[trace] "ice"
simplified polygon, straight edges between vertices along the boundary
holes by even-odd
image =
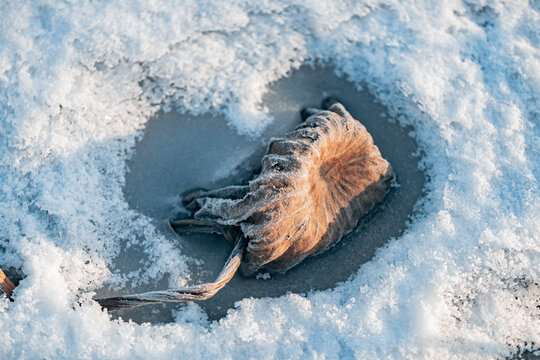
[[[169,358],[173,357],[278,358],[320,357],[335,358],[489,358],[509,356],[523,350],[538,350],[540,342],[539,286],[540,264],[539,128],[540,58],[540,6],[537,1],[390,1],[294,1],[171,2],[158,0],[150,2],[49,3],[44,1],[1,3],[0,37],[0,259],[2,269],[15,268],[24,274],[15,293],[15,302],[0,299],[0,358]],[[220,321],[210,321],[199,305],[179,306],[173,323],[146,325],[111,319],[90,297],[107,283],[121,289],[147,285],[151,279],[166,279],[156,287],[188,283],[191,260],[175,242],[161,233],[149,216],[129,205],[122,190],[126,182],[127,163],[148,122],[161,110],[177,109],[191,115],[218,116],[240,135],[256,139],[275,123],[264,97],[269,85],[305,63],[331,62],[339,74],[371,91],[401,126],[412,126],[427,177],[426,194],[406,232],[386,244],[347,281],[330,290],[288,294],[275,298],[245,298]],[[131,253],[143,263],[115,262],[120,254]],[[227,177],[227,168],[215,168],[215,178]]]
[[[425,178],[418,168],[419,158],[412,155],[417,149],[414,141],[407,134],[409,130],[389,121],[386,117],[386,109],[366,91],[357,91],[353,84],[335,75],[331,67],[313,69],[306,66],[292,72],[288,77],[271,84],[264,100],[276,121],[264,130],[264,134],[254,139],[238,134],[227,126],[223,117],[193,116],[176,113],[160,114],[148,121],[143,139],[136,144],[135,153],[127,163],[129,171],[126,175],[125,197],[130,207],[153,219],[158,232],[180,245],[182,253],[204,263],[190,267],[190,282],[194,284],[212,281],[218,276],[231,249],[223,237],[204,234],[177,237],[167,222],[179,215],[187,217],[186,210],[179,206],[179,195],[198,187],[213,189],[234,184],[240,184],[252,178],[272,136],[280,136],[294,128],[300,121],[299,109],[306,106],[319,106],[322,99],[331,94],[338,96],[356,118],[360,119],[374,138],[384,157],[390,160],[399,178],[400,187],[390,194],[385,203],[385,209],[366,221],[352,234],[335,247],[316,259],[307,259],[284,276],[275,276],[267,282],[237,276],[214,297],[199,304],[213,321],[225,316],[238,300],[248,297],[281,296],[288,292],[305,293],[311,290],[323,290],[334,287],[339,282],[346,281],[365,262],[371,259],[377,249],[393,238],[401,235],[417,201],[421,197]],[[178,309],[178,304],[164,306],[158,305],[119,312],[120,316],[139,322],[171,321],[170,309]],[[167,284],[150,282],[135,289],[119,289],[115,291],[99,291],[99,297],[163,289]],[[124,251],[113,261],[117,265],[136,263],[133,253]]]

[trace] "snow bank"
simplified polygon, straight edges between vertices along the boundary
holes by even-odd
[[[0,4],[0,225],[0,263],[21,268],[27,276],[18,286],[15,303],[0,298],[0,358],[168,358],[172,357],[269,358],[325,357],[330,358],[489,358],[540,347],[540,199],[537,180],[540,176],[539,105],[540,81],[540,6],[537,1],[515,1],[510,4],[490,0],[433,2],[368,0],[363,2],[339,1],[277,1],[90,2],[54,4],[20,1]],[[224,113],[237,131],[257,136],[271,120],[260,101],[268,84],[305,62],[330,61],[352,82],[366,84],[403,124],[413,125],[431,182],[420,214],[402,237],[393,241],[349,281],[332,290],[301,296],[292,294],[276,299],[245,299],[221,321],[209,323],[196,303],[179,309],[176,323],[150,326],[112,320],[91,299],[92,291],[107,281],[120,285],[140,283],[169,272],[171,285],[187,283],[187,257],[154,230],[149,219],[128,208],[122,194],[126,161],[149,116],[172,105],[193,113]],[[127,274],[110,268],[124,239],[148,260]]]

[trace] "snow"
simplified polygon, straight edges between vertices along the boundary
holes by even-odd
[[[540,198],[538,188],[540,173],[540,4],[536,1],[367,1],[188,1],[155,1],[145,2],[5,2],[0,5],[0,219],[0,261],[3,267],[17,267],[26,275],[15,292],[15,303],[0,298],[0,358],[315,358],[490,358],[510,355],[521,349],[537,350],[540,345]],[[93,291],[106,283],[136,285],[168,273],[171,285],[184,286],[189,280],[186,263],[191,260],[153,227],[151,219],[130,208],[122,194],[127,163],[147,121],[161,109],[177,108],[193,114],[224,114],[237,132],[256,137],[273,121],[261,101],[268,85],[302,64],[329,61],[352,82],[366,86],[403,125],[411,125],[424,156],[422,164],[430,179],[419,213],[403,236],[393,240],[349,280],[332,290],[259,299],[245,298],[221,321],[210,322],[196,303],[178,309],[175,323],[151,325],[114,320],[92,300]],[[128,272],[117,272],[110,266],[121,251],[119,238],[146,255],[146,262]]]

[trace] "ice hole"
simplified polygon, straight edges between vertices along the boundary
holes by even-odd
[[[386,109],[366,90],[357,90],[355,85],[336,75],[332,67],[315,67],[304,66],[272,84],[263,100],[274,120],[258,138],[243,136],[228,126],[224,117],[208,115],[196,116],[175,112],[161,113],[148,121],[142,140],[137,143],[134,156],[128,162],[128,171],[124,193],[130,206],[153,219],[156,227],[166,236],[174,239],[184,254],[200,262],[191,264],[191,285],[214,280],[232,249],[222,237],[205,234],[178,235],[168,226],[168,220],[176,216],[179,210],[179,195],[195,188],[210,189],[247,182],[252,176],[266,150],[267,141],[273,136],[280,136],[292,129],[300,122],[300,110],[305,106],[318,107],[323,98],[330,95],[336,96],[354,116],[366,126],[384,157],[390,161],[397,175],[399,186],[387,198],[383,206],[368,219],[364,219],[357,228],[334,247],[321,255],[307,259],[285,274],[244,278],[239,273],[213,298],[198,303],[213,321],[225,316],[238,300],[248,297],[278,297],[289,292],[304,294],[310,291],[333,288],[338,283],[346,280],[371,259],[378,249],[403,232],[415,210],[415,204],[422,195],[426,177],[418,167],[417,144],[408,134],[412,129],[402,127],[388,116]],[[141,306],[135,309],[118,311],[115,315],[138,322],[174,322],[172,310],[186,306],[180,303]],[[118,291],[99,291],[101,297],[167,288],[167,279],[156,279],[156,281],[140,287]],[[136,268],[140,265],[136,251],[124,251],[116,260],[116,264]]]

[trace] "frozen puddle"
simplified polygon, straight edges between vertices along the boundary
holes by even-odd
[[[359,227],[336,246],[320,256],[309,258],[285,274],[269,277],[262,273],[256,278],[244,278],[238,273],[228,285],[212,298],[198,303],[206,312],[210,319],[220,319],[239,300],[248,297],[278,297],[288,292],[301,293],[332,288],[339,282],[347,280],[361,265],[370,260],[379,248],[402,233],[414,211],[414,205],[421,196],[425,177],[418,167],[417,147],[414,140],[406,134],[412,129],[404,129],[387,117],[385,109],[366,90],[358,91],[353,84],[335,75],[331,68],[312,68],[305,66],[271,85],[263,103],[275,119],[258,138],[242,136],[229,127],[223,117],[186,115],[175,112],[161,113],[148,122],[142,140],[137,143],[134,156],[128,163],[129,171],[124,192],[130,207],[153,219],[156,227],[165,237],[175,239],[183,254],[192,258],[190,283],[194,284],[214,280],[232,249],[222,237],[204,234],[194,234],[179,237],[168,225],[168,220],[176,216],[179,210],[178,203],[180,194],[198,187],[210,189],[245,182],[250,179],[266,149],[267,140],[273,136],[279,136],[292,129],[300,122],[299,109],[308,106],[318,106],[323,98],[329,95],[337,96],[352,114],[365,125],[385,158],[391,162],[397,175],[400,186],[389,195],[383,207],[373,218],[365,220]],[[186,306],[185,304],[150,305],[130,310],[117,311],[116,316],[140,322],[169,322],[174,320],[171,310]],[[167,288],[167,278],[143,286],[117,291],[99,291],[99,297]],[[124,250],[115,261],[116,268],[134,270],[140,265],[138,252]]]

